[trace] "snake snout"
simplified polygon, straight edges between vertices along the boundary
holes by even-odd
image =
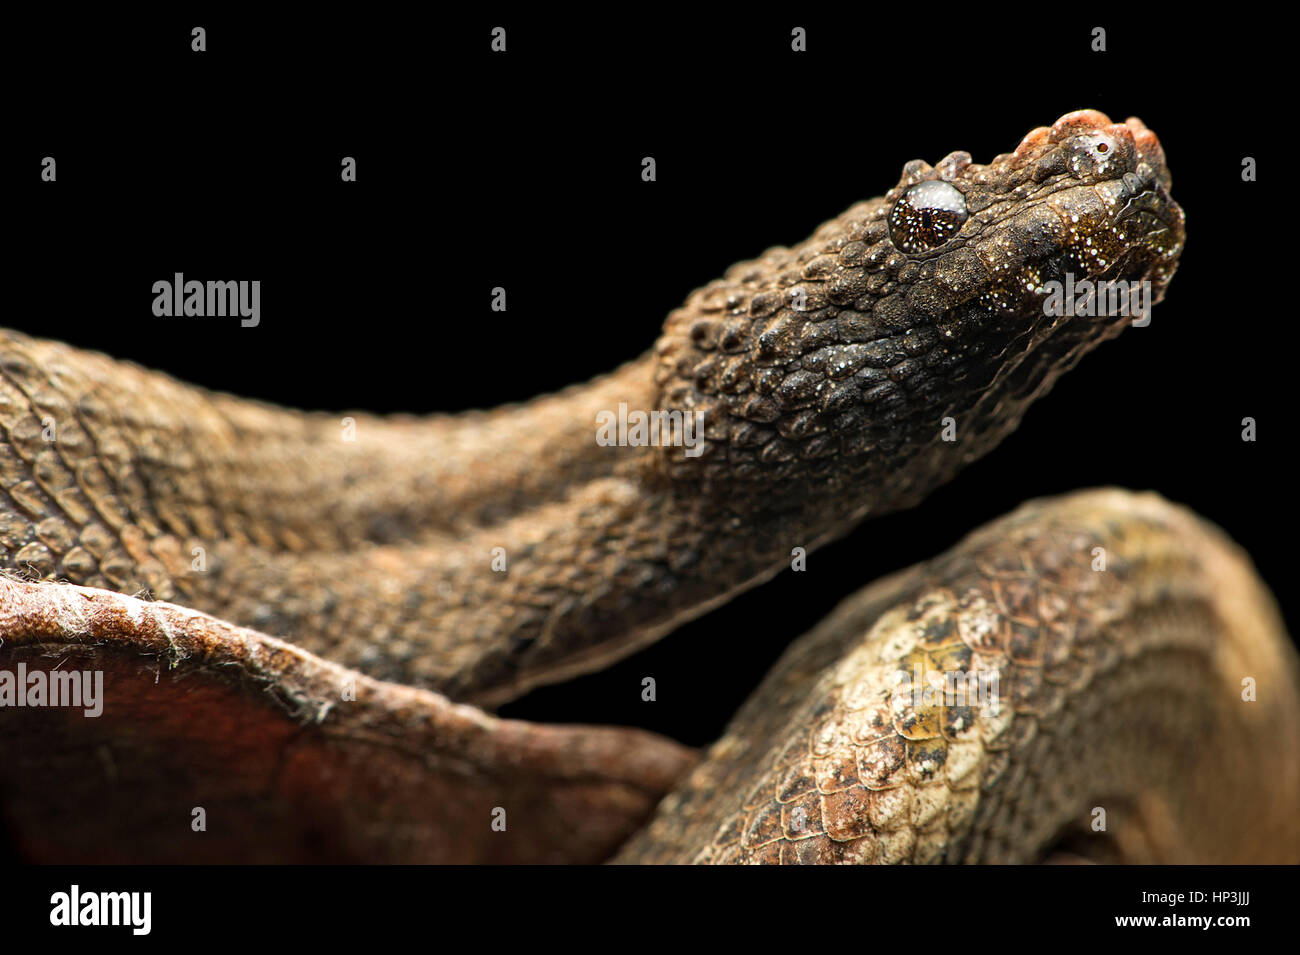
[[[1124,124],[1131,132],[1140,164],[1146,164],[1153,172],[1156,178],[1166,190],[1171,189],[1171,180],[1163,149],[1156,134],[1151,130],[1137,117],[1129,117]]]

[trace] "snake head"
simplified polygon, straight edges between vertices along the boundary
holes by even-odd
[[[933,166],[917,159],[904,165],[901,181],[884,196],[858,204],[794,247],[772,249],[696,292],[668,318],[656,350],[660,407],[703,415],[704,452],[693,458],[668,448],[661,459],[671,477],[734,508],[837,508],[841,519],[881,509],[880,484],[891,483],[889,509],[914,502],[1014,429],[1025,409],[1086,351],[1133,323],[1145,324],[1145,309],[1162,298],[1184,245],[1184,214],[1170,196],[1170,177],[1159,141],[1137,118],[1116,124],[1100,112],[1084,109],[1027,134],[1016,149],[982,166],[956,151]],[[1092,305],[1080,300],[1093,289]]]
[[[1006,296],[1013,308],[1021,305],[1019,290],[1041,295],[1038,285],[1070,274],[1075,281],[1121,279],[1150,282],[1153,302],[1161,299],[1181,253],[1185,237],[1184,214],[1170,196],[1171,179],[1158,138],[1137,117],[1113,124],[1106,115],[1090,109],[1068,113],[1050,127],[1039,127],[1025,136],[1015,152],[996,157],[988,166],[969,165],[963,153],[949,156],[933,169],[909,162],[902,182],[885,197],[890,204],[891,241],[899,248],[925,243],[925,233],[915,240],[914,214],[903,214],[915,203],[925,203],[925,190],[953,188],[975,221],[973,229],[953,235],[953,245],[933,244],[918,253],[932,251],[941,259],[961,245],[970,247],[990,280],[982,290],[986,296]]]

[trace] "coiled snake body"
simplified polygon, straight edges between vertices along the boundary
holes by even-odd
[[[537,725],[497,719],[479,709],[625,654],[784,568],[791,552],[844,534],[864,518],[912,505],[1015,429],[1025,409],[1090,348],[1118,334],[1133,315],[1084,316],[1047,307],[1055,282],[1142,281],[1159,301],[1176,267],[1185,231],[1157,138],[1139,122],[1071,112],[984,167],[955,152],[933,167],[916,160],[887,195],[856,205],[801,244],[734,267],[670,315],[652,352],[599,380],[519,406],[424,420],[296,413],[209,392],[63,345],[0,332],[0,608],[4,664],[60,659],[109,673],[106,719],[74,721],[43,711],[0,710],[34,746],[7,732],[3,811],[19,851],[41,859],[125,859],[600,860],[695,861],[867,862],[1029,860],[1066,838],[1100,858],[1185,861],[1295,859],[1300,711],[1296,663],[1271,598],[1244,558],[1218,531],[1156,498],[1105,490],[1029,504],[936,560],[869,587],[792,648],[704,758],[646,732]],[[671,411],[702,428],[696,450],[670,440],[605,447],[594,423],[618,408]],[[219,849],[168,828],[175,812],[202,800],[228,837]],[[934,699],[930,673],[960,674],[993,695]]]

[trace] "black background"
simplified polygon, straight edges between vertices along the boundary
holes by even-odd
[[[1217,522],[1248,550],[1280,599],[1293,632],[1290,392],[1295,354],[1287,248],[1295,215],[1276,116],[1287,52],[1265,26],[1155,22],[1129,13],[1059,22],[981,7],[940,12],[851,6],[816,13],[664,14],[638,7],[587,17],[512,13],[277,22],[194,13],[140,22],[77,19],[11,26],[8,66],[14,102],[6,144],[6,326],[133,360],[200,385],[307,409],[441,412],[521,400],[604,372],[649,348],[666,313],[733,262],[803,238],[825,219],[894,185],[904,161],[965,149],[980,163],[1013,149],[1026,131],[1079,107],[1141,117],[1161,137],[1188,222],[1188,243],[1178,275],[1148,328],[1130,330],[1092,355],[1031,410],[1017,434],[917,509],[873,522],[810,556],[807,573],[787,573],[607,671],[530,694],[501,712],[528,719],[643,725],[696,745],[709,742],[787,644],[863,583],[939,552],[1027,498],[1105,484],[1156,490]],[[158,319],[151,314],[152,283],[179,271],[199,279],[261,279],[262,325],[244,330],[236,319]],[[790,52],[791,26],[808,28],[808,53]],[[490,52],[490,28],[508,28],[508,53]],[[58,183],[39,182],[39,161],[57,157]],[[190,52],[192,25],[208,28],[208,52]],[[357,158],[358,183],[340,182],[341,157]],[[1260,182],[1241,182],[1242,157],[1258,159]],[[1091,52],[1091,27],[1107,27],[1108,52]],[[489,310],[492,287],[508,289],[509,311]],[[641,157],[656,158],[658,182],[641,182]],[[640,701],[642,677],[657,678],[658,701]],[[1258,419],[1259,441],[1240,440],[1244,416]]]

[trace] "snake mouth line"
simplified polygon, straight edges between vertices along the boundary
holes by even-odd
[[[554,395],[453,418],[356,417],[361,446],[339,448],[333,420],[210,394],[61,345],[0,337],[0,362],[10,386],[0,402],[0,459],[19,508],[0,509],[14,559],[51,549],[50,566],[84,571],[84,580],[11,588],[47,610],[49,635],[68,644],[94,609],[128,678],[140,650],[171,664],[170,682],[135,679],[144,745],[121,766],[163,778],[195,761],[194,739],[170,745],[152,699],[172,687],[180,725],[207,730],[218,770],[266,753],[273,730],[308,759],[274,791],[288,834],[307,821],[404,858],[607,858],[619,847],[711,861],[978,861],[1029,858],[1087,798],[1113,768],[1123,787],[1178,786],[1195,777],[1179,760],[1204,739],[1209,779],[1237,781],[1264,733],[1202,735],[1200,723],[1236,719],[1235,698],[1206,700],[1232,667],[1212,664],[1229,628],[1214,588],[1263,606],[1194,529],[1166,506],[1107,491],[1031,503],[930,560],[924,532],[857,523],[914,507],[1017,430],[1037,397],[1128,322],[1046,307],[1044,281],[1116,279],[1163,289],[1181,251],[1183,221],[1156,138],[1133,120],[1103,136],[1102,114],[1068,114],[1017,159],[1000,156],[966,174],[957,157],[935,171],[910,164],[892,192],[856,204],[803,241],[737,265],[668,314],[657,342],[625,369]],[[679,745],[562,721],[621,722],[599,708],[559,719],[535,709],[522,720],[484,710],[626,659],[632,667],[609,674],[631,703],[677,702],[712,749],[702,761]],[[955,536],[976,508],[1052,459],[1122,455],[1105,427],[1118,386],[1101,382],[1084,420],[1045,407],[1020,447],[951,511],[928,507],[914,520]],[[764,610],[682,632],[704,690],[669,683],[630,654],[788,569],[797,619]],[[195,522],[199,532],[171,540],[171,521],[86,533],[78,520],[27,520],[23,502],[89,488],[101,507]],[[107,582],[154,570],[153,547],[176,562],[179,603],[106,600]],[[80,422],[88,436],[48,449],[30,423],[47,404],[81,410],[86,393],[98,400]],[[1016,705],[984,708],[925,696],[924,676],[961,673]],[[817,586],[832,588],[833,599],[900,565],[803,639]],[[1190,674],[1204,676],[1185,706],[1148,708],[1152,694]],[[186,545],[213,536],[205,566],[186,574]],[[497,807],[509,807],[513,828],[473,838]],[[1235,802],[1224,797],[1185,827],[1209,846],[1203,823]],[[244,729],[209,718],[225,710],[252,713]],[[191,691],[221,677],[213,710]],[[778,640],[787,651],[772,665],[758,638]],[[1300,726],[1289,703],[1264,722]],[[820,554],[809,576],[808,554],[841,537],[845,548]],[[739,710],[721,684],[753,690]],[[120,789],[106,805],[118,814],[131,795]],[[82,537],[95,546],[57,563]],[[563,692],[587,705],[586,682]],[[251,843],[279,835],[248,826]],[[51,760],[47,778],[73,775]],[[723,702],[701,721],[707,696]],[[1155,725],[1150,740],[1126,727]]]

